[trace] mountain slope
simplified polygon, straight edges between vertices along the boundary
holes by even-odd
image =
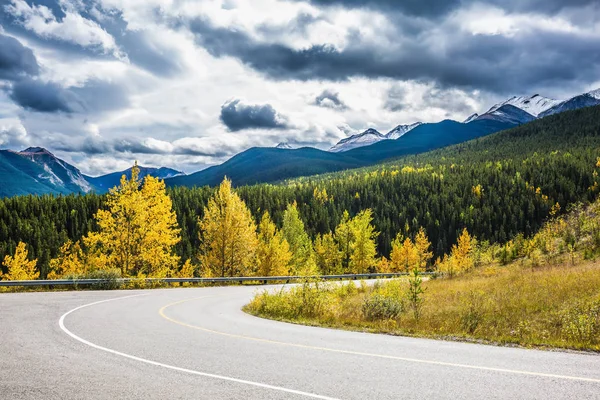
[[[518,125],[530,122],[536,119],[536,117],[521,109],[515,106],[508,104],[504,104],[498,108],[488,112],[482,115],[475,118],[474,120],[492,120],[509,124]],[[474,122],[470,121],[469,123]]]
[[[220,183],[225,176],[229,177],[235,186],[266,182],[273,182],[288,178],[324,173],[366,165],[363,161],[351,158],[343,154],[328,152],[306,147],[291,150],[272,148],[252,148],[239,154],[222,164],[185,176],[174,177],[166,180],[167,186],[193,186],[216,185]]]
[[[47,171],[41,166],[27,158],[23,157],[15,152],[7,150],[0,150],[0,197],[7,197],[21,195],[62,194],[66,194],[71,191],[55,184],[49,179]]]
[[[91,183],[95,187],[97,192],[103,193],[107,192],[109,189],[119,185],[121,177],[125,174],[129,180],[131,177],[131,168],[127,169],[128,170],[108,174],[96,177],[92,177],[86,176],[87,181]],[[139,166],[140,172],[139,177],[141,179],[148,175],[162,179],[171,178],[177,176],[184,175],[184,173],[173,169],[163,167],[159,168],[145,167]]]

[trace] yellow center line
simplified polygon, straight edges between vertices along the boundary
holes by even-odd
[[[596,378],[581,377],[564,375],[543,373],[527,371],[472,365],[421,359],[380,354],[315,346],[273,340],[243,335],[224,332],[186,323],[168,316],[165,312],[168,308],[188,302],[216,296],[214,295],[198,297],[182,300],[165,305],[158,312],[161,317],[169,321],[178,325],[196,330],[227,337],[276,345],[306,349],[336,353],[385,359],[417,363],[460,368],[497,372],[530,376],[559,379],[589,382],[600,383],[600,379]]]

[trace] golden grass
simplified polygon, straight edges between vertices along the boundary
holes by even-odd
[[[425,292],[422,313],[417,322],[406,300],[407,281],[403,280],[368,286],[353,287],[348,284],[340,286],[322,284],[317,288],[307,285],[272,294],[265,292],[256,296],[245,308],[247,312],[264,317],[308,324],[385,333],[462,340],[470,340],[527,346],[553,347],[600,351],[600,263],[589,263],[579,266],[557,266],[533,269],[514,264],[508,267],[487,267],[454,279],[436,279],[424,282]]]

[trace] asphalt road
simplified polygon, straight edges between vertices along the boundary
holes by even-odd
[[[250,287],[209,288],[132,291],[0,294],[0,399],[300,399],[304,398],[345,399],[600,399],[600,355],[531,350],[388,336],[301,326],[260,319],[243,313],[240,309],[258,289]]]

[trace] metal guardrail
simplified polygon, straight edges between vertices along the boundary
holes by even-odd
[[[225,277],[203,278],[146,278],[142,280],[146,283],[231,283],[258,282],[264,284],[271,282],[285,282],[287,283],[300,281],[309,278],[325,280],[352,280],[375,279],[386,279],[399,277],[409,275],[406,273],[373,273],[371,274],[324,275],[322,276],[280,276],[258,277]],[[140,279],[132,278],[119,278],[117,279],[77,279],[39,280],[5,281],[0,280],[0,287],[29,287],[83,285],[91,285],[112,284],[114,283],[123,284],[142,281]],[[422,273],[422,275],[429,275],[432,273]]]

